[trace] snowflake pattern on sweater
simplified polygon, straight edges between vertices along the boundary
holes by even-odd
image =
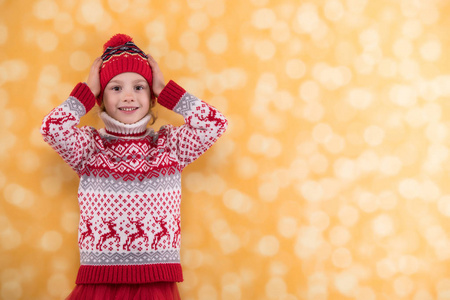
[[[212,146],[227,128],[227,121],[219,111],[187,92],[171,80],[162,92],[158,100],[160,104],[182,115],[186,123],[178,127],[166,125],[156,132],[147,126],[148,119],[136,125],[118,124],[115,120],[103,113],[105,129],[97,130],[89,126],[77,127],[81,118],[94,106],[95,98],[87,86],[81,83],[76,86],[67,100],[61,105],[52,110],[44,119],[41,129],[44,138],[77,173],[80,178],[78,193],[80,216],[78,240],[81,264],[76,283],[142,283],[158,281],[183,281],[180,262],[180,226],[181,174],[182,170]]]

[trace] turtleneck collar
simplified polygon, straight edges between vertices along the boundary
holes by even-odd
[[[147,125],[151,119],[151,115],[147,115],[137,122],[132,124],[126,124],[118,121],[110,116],[105,112],[101,112],[100,117],[103,121],[105,125],[105,131],[109,134],[122,137],[135,137],[140,136],[146,133],[147,129]]]

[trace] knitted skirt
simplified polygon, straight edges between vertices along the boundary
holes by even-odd
[[[72,292],[65,300],[145,300],[180,300],[180,297],[176,282],[154,282],[156,283],[140,284],[81,284],[76,286]]]

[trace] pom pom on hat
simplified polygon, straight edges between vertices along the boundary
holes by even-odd
[[[115,47],[123,45],[127,43],[128,42],[133,42],[132,38],[129,36],[125,34],[117,34],[113,36],[104,44],[103,48],[104,52],[108,47]]]
[[[102,56],[103,63],[100,72],[100,79],[101,91],[97,101],[98,105],[101,105],[104,90],[109,81],[117,75],[127,72],[134,72],[139,74],[146,79],[150,87],[152,87],[152,71],[147,59],[147,55],[138,47],[134,43],[130,36],[123,34],[116,34],[109,39],[104,45],[104,52]]]

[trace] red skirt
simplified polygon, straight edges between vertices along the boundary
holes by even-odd
[[[140,284],[80,284],[76,286],[72,292],[65,300],[180,300],[180,297],[176,282],[154,282],[156,283]]]

